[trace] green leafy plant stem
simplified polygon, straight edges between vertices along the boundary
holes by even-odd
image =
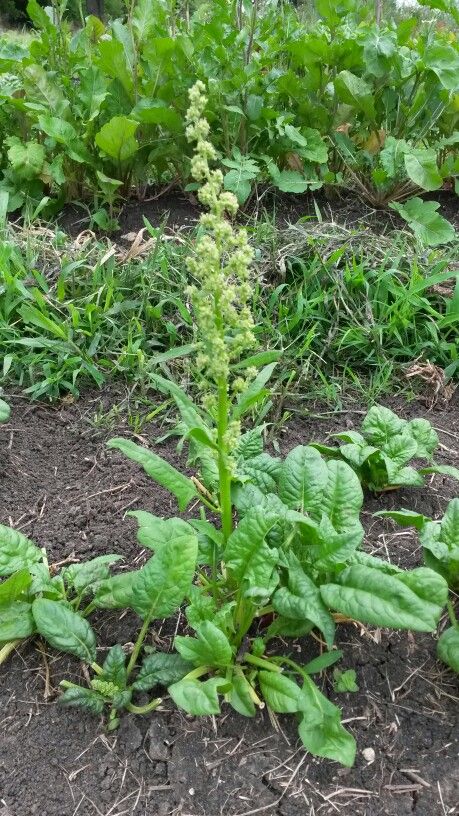
[[[156,709],[162,702],[162,698],[155,698],[147,704],[143,706],[137,706],[131,703],[127,704],[126,709],[130,713],[142,715],[150,712]]]
[[[255,666],[264,670],[270,671],[278,673],[282,672],[282,667],[266,659],[258,657],[254,655],[250,654],[246,654],[244,657],[245,662]]]
[[[217,426],[218,434],[218,463],[221,517],[222,521],[222,530],[225,542],[226,542],[231,534],[233,527],[231,489],[231,474],[228,465],[228,452],[225,438],[228,427],[229,402],[228,397],[228,383],[226,378],[221,378],[218,385],[218,422]]]
[[[150,625],[154,615],[147,615],[140,630],[133,649],[127,668],[127,677],[129,677],[133,670],[137,662],[143,643],[148,631]]]

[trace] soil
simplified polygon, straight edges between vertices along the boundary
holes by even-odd
[[[57,706],[58,683],[62,678],[82,680],[81,665],[33,642],[22,645],[0,670],[0,816],[167,816],[239,816],[258,813],[270,816],[310,816],[341,813],[359,816],[452,816],[459,813],[459,680],[436,661],[434,636],[344,626],[339,629],[338,641],[345,654],[341,668],[355,668],[360,689],[356,694],[335,694],[329,678],[323,680],[324,691],[343,707],[346,723],[355,735],[358,747],[356,766],[349,771],[330,761],[315,759],[300,749],[292,716],[272,723],[265,711],[252,720],[240,717],[224,706],[222,717],[196,720],[180,713],[165,701],[162,710],[146,717],[124,716],[117,732],[107,734],[98,718]],[[136,438],[122,412],[109,410],[127,397],[114,387],[100,395],[89,394],[75,404],[64,403],[50,408],[12,394],[12,421],[0,429],[1,522],[16,526],[48,551],[50,564],[70,557],[86,558],[110,551],[121,553],[129,567],[143,559],[135,540],[135,525],[124,514],[128,508],[142,508],[167,517],[176,511],[168,495],[118,452],[106,450],[105,440],[116,433]],[[365,505],[366,548],[405,566],[418,565],[421,556],[413,533],[373,518],[372,513],[383,507],[409,507],[437,517],[458,488],[448,478],[435,476],[425,489],[403,490],[368,499]],[[353,408],[346,413],[300,417],[278,436],[284,452],[300,441],[324,440],[331,431],[359,425],[361,413]],[[427,416],[439,431],[442,446],[438,459],[443,463],[457,464],[459,441],[459,402],[431,412],[418,403],[395,405],[404,416]],[[133,638],[134,618],[106,612],[94,621],[102,649]],[[298,640],[291,648],[306,659],[315,653],[309,641]],[[171,439],[159,451],[175,464],[180,458]],[[171,633],[159,626],[151,637],[167,648]],[[136,437],[150,440],[165,430],[145,425]]]
[[[328,197],[322,192],[308,193],[301,195],[269,193],[257,200],[252,199],[239,216],[242,221],[249,219],[254,215],[266,211],[268,217],[274,219],[278,227],[284,227],[301,219],[317,221],[317,207],[324,220],[338,223],[352,229],[368,228],[379,234],[406,227],[405,223],[392,209],[372,209],[354,194],[337,191]],[[118,218],[120,229],[113,237],[118,237],[131,232],[136,232],[144,227],[144,216],[155,228],[166,222],[168,228],[173,230],[193,227],[198,219],[200,210],[194,195],[183,193],[178,189],[166,192],[155,191],[143,201],[131,200],[125,203]],[[73,237],[89,226],[88,210],[73,204],[65,207],[58,219],[61,227]],[[441,191],[424,197],[440,202],[440,213],[459,229],[459,217],[458,196],[451,192]]]

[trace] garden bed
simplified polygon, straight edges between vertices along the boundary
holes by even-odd
[[[81,680],[80,663],[47,649],[39,650],[33,645],[22,646],[0,673],[0,815],[8,816],[121,816],[127,814],[208,816],[261,813],[282,816],[346,813],[374,816],[386,815],[451,816],[459,812],[458,679],[436,661],[434,636],[382,631],[348,625],[339,629],[337,643],[346,645],[342,668],[355,668],[360,691],[353,694],[334,694],[329,677],[322,680],[323,690],[343,708],[344,716],[358,743],[356,766],[349,771],[330,761],[313,758],[299,746],[293,717],[281,717],[276,731],[265,710],[253,720],[238,716],[228,708],[221,718],[192,719],[175,709],[166,698],[161,711],[145,717],[124,716],[117,732],[106,734],[99,719],[56,705],[60,679]],[[105,448],[105,440],[115,434],[134,434],[120,413],[107,413],[127,396],[114,389],[50,408],[12,396],[13,420],[0,430],[2,522],[15,526],[48,550],[50,563],[114,552],[122,553],[129,568],[142,561],[133,521],[123,518],[126,509],[142,508],[166,517],[175,513],[171,498],[134,464]],[[367,499],[362,518],[367,531],[365,547],[405,566],[416,566],[422,558],[410,530],[394,531],[390,522],[373,519],[372,513],[381,508],[406,507],[437,517],[456,491],[454,482],[437,475],[426,490],[403,490]],[[397,404],[396,409],[406,417],[426,415],[438,430],[442,446],[438,458],[443,464],[457,464],[459,437],[459,402],[456,396],[445,409],[428,411],[420,404]],[[331,431],[360,424],[360,413],[352,406],[348,412],[298,419],[279,435],[279,445],[286,451],[299,442],[324,439]],[[128,614],[100,613],[94,623],[102,646],[131,641],[135,627]],[[152,637],[166,650],[174,632],[157,625]],[[294,642],[300,663],[314,656],[309,640]],[[162,454],[175,464],[180,460],[173,441],[160,446]],[[148,440],[165,430],[144,425],[137,435]]]

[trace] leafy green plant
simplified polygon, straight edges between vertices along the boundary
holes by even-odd
[[[0,423],[4,423],[8,421],[10,416],[11,410],[9,404],[4,400],[0,398]]]
[[[75,563],[64,567],[58,572],[49,566],[45,551],[39,548],[19,531],[0,525],[0,576],[5,579],[0,585],[0,664],[22,640],[39,634],[52,646],[90,663],[95,660],[96,637],[86,618],[93,608],[91,600],[99,583],[109,575],[110,565],[121,559],[118,555],[104,555],[83,563]]]
[[[359,517],[363,499],[361,483],[345,461],[325,461],[315,447],[297,446],[282,460],[264,451],[261,426],[242,433],[241,421],[265,395],[276,362],[266,363],[266,354],[252,354],[254,344],[250,271],[252,256],[245,230],[234,230],[224,214],[234,215],[238,206],[234,194],[223,190],[223,174],[208,165],[217,155],[207,138],[210,124],[202,117],[206,101],[200,81],[190,90],[187,136],[197,144],[191,170],[200,187],[197,195],[209,211],[201,216],[201,231],[188,267],[195,281],[188,293],[194,307],[201,404],[195,404],[179,387],[159,377],[156,384],[174,398],[181,416],[180,428],[190,447],[190,458],[198,473],[194,479],[182,473],[157,454],[126,439],[116,437],[108,444],[139,464],[157,482],[174,495],[182,512],[193,502],[201,502],[201,517],[185,522],[179,519],[163,520],[141,511],[133,512],[139,523],[139,543],[155,551],[140,585],[129,576],[111,577],[96,592],[95,603],[101,605],[101,594],[114,606],[132,606],[144,620],[126,671],[108,694],[109,673],[103,666],[85,692],[68,687],[62,701],[99,710],[117,694],[127,692],[127,678],[136,666],[152,617],[170,615],[186,595],[186,618],[192,634],[175,636],[175,655],[146,654],[131,688],[150,689],[161,682],[177,705],[192,715],[218,714],[222,699],[246,717],[267,705],[271,712],[296,714],[302,742],[311,753],[352,765],[355,754],[355,739],[342,725],[339,709],[323,694],[310,677],[336,662],[342,654],[333,649],[336,615],[373,624],[428,631],[435,628],[448,594],[444,578],[426,567],[404,573],[360,550],[364,532]],[[328,650],[303,667],[289,656],[268,650],[275,636],[301,636],[317,628]],[[199,566],[194,584],[190,584],[196,558]],[[178,664],[180,677],[173,676]]]
[[[408,421],[401,418],[388,408],[380,405],[374,405],[363,419],[360,432],[350,430],[332,435],[345,444],[334,447],[313,443],[314,447],[327,457],[342,459],[348,463],[356,472],[362,484],[377,492],[401,486],[422,486],[424,482],[423,476],[432,473],[442,473],[459,479],[459,468],[433,464],[417,469],[408,463],[414,459],[425,459],[432,461],[433,454],[438,445],[438,437],[428,420],[419,418]]]
[[[430,568],[445,578],[453,592],[459,590],[459,499],[455,498],[449,502],[442,519],[434,521],[422,514],[407,510],[391,511],[381,511],[377,515],[392,519],[403,527],[413,526],[419,532],[419,540],[423,550],[425,564]],[[448,609],[451,626],[442,633],[439,639],[437,649],[439,658],[459,674],[459,621],[455,615],[452,601],[448,601]]]
[[[431,201],[424,201],[418,197],[410,198],[405,204],[393,202],[390,204],[391,208],[397,211],[402,218],[406,221],[413,231],[415,235],[424,246],[436,246],[454,241],[456,233],[454,227],[444,218],[438,213],[439,203]]]

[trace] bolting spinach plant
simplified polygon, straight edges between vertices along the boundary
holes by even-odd
[[[226,216],[237,213],[236,196],[223,189],[223,174],[208,165],[217,155],[208,140],[209,124],[203,116],[206,103],[205,87],[198,81],[190,91],[186,136],[197,145],[191,172],[200,186],[198,196],[209,211],[201,216],[201,230],[188,266],[195,283],[188,291],[194,308],[201,401],[198,406],[176,385],[156,377],[157,386],[174,398],[196,476],[189,478],[155,453],[124,438],[113,438],[108,444],[141,465],[152,478],[176,497],[180,511],[199,501],[202,509],[198,519],[161,519],[140,510],[133,513],[139,524],[139,542],[156,553],[142,570],[105,579],[94,596],[95,606],[132,607],[144,620],[126,670],[119,646],[109,652],[109,666],[97,667],[89,690],[68,685],[62,701],[102,711],[105,703],[112,704],[111,722],[116,726],[119,704],[134,693],[163,685],[178,706],[193,716],[218,714],[223,700],[245,717],[266,706],[271,713],[296,714],[300,738],[310,753],[353,765],[356,741],[341,723],[341,713],[310,677],[336,662],[342,654],[333,648],[336,620],[354,619],[374,625],[434,631],[448,596],[446,579],[427,567],[404,572],[360,550],[364,533],[359,518],[363,495],[359,478],[346,461],[324,459],[315,447],[299,445],[282,460],[263,450],[263,429],[258,427],[242,432],[241,421],[267,392],[266,385],[276,363],[267,356],[254,354],[253,320],[250,308],[252,252],[244,229],[235,230]],[[175,636],[175,653],[160,654],[143,649],[143,662],[137,666],[152,619],[172,614],[186,596],[186,619],[191,634]],[[304,666],[271,646],[277,635],[296,637],[310,633],[318,629],[324,653]],[[157,699],[150,704],[139,711],[157,706]],[[198,565],[193,583],[194,561]]]
[[[459,480],[459,469],[452,466],[436,464],[431,460],[439,442],[437,434],[428,420],[419,417],[408,421],[401,418],[388,408],[380,405],[374,405],[363,419],[360,432],[350,430],[332,435],[343,443],[336,447],[313,443],[314,447],[326,457],[346,461],[354,470],[358,476],[361,484],[376,492],[393,489],[400,486],[422,486],[424,482],[423,475],[436,473],[448,475]],[[408,463],[414,459],[423,459],[432,463],[428,466],[417,469]]]
[[[426,566],[434,570],[445,578],[453,593],[457,593],[459,589],[459,498],[455,498],[449,502],[442,519],[438,520],[433,520],[421,514],[409,510],[389,511],[382,511],[375,515],[392,519],[403,527],[412,526],[418,531]],[[439,639],[437,649],[439,658],[459,674],[459,622],[454,611],[453,603],[450,599],[447,604],[451,626],[442,633]]]

